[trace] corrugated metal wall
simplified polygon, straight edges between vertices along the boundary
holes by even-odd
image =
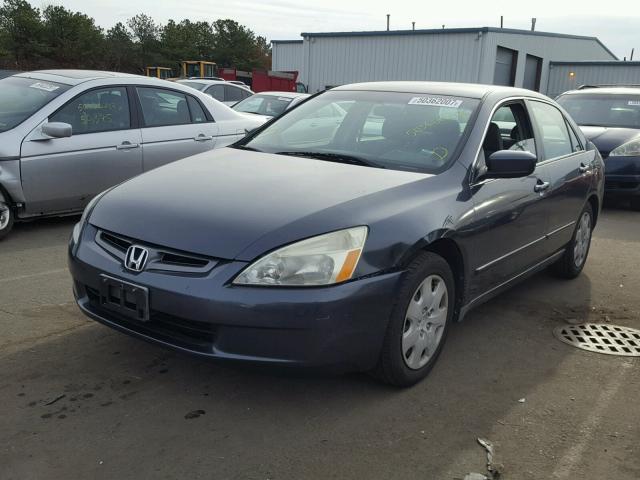
[[[583,84],[640,84],[640,62],[607,62],[607,64],[552,64],[549,72],[548,85],[548,95],[554,97],[568,90],[574,89]],[[574,76],[569,76],[572,71]]]
[[[497,47],[501,46],[518,51],[518,58],[515,82],[515,87],[521,87],[523,84],[526,58],[527,53],[543,59],[542,66],[540,91],[544,93],[548,92],[547,83],[549,76],[549,61],[559,61],[612,60],[616,58],[600,44],[594,40],[538,35],[528,35],[524,33],[509,33],[487,32],[485,36],[484,43],[485,47],[480,77],[480,83],[493,83],[493,79],[496,57]]]
[[[480,47],[477,33],[439,33],[414,35],[326,37],[306,37],[304,43],[306,52],[304,74],[301,81],[308,83],[309,92],[315,92],[331,86],[363,81],[408,80],[424,80],[470,82],[477,82],[480,56]]]
[[[282,42],[274,41],[272,44],[272,70],[279,71],[296,71],[300,72],[303,68],[304,57],[303,56],[303,41],[290,42],[288,41]]]

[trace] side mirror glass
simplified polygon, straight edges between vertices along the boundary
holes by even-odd
[[[42,132],[43,134],[53,138],[67,138],[72,136],[72,127],[70,124],[61,122],[52,122],[42,125]]]
[[[487,170],[484,176],[486,178],[519,178],[531,175],[535,170],[537,159],[535,155],[528,151],[510,150],[501,150],[493,153],[486,161]]]

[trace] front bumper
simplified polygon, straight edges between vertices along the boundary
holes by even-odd
[[[331,367],[338,370],[368,370],[375,366],[381,349],[394,298],[402,272],[387,273],[329,287],[317,288],[284,288],[232,286],[229,281],[246,266],[245,262],[221,262],[205,275],[180,275],[146,271],[136,274],[125,270],[121,263],[94,242],[95,228],[88,225],[83,234],[84,239],[77,249],[69,245],[69,268],[73,278],[76,301],[83,312],[92,319],[125,333],[157,344],[204,357],[260,363],[312,367]],[[146,287],[149,291],[150,321],[144,322],[130,319],[102,307],[98,293],[101,273],[124,281]]]
[[[619,157],[609,156],[605,161],[605,194],[609,196],[633,196],[640,195],[640,157]]]

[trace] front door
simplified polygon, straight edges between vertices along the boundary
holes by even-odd
[[[21,171],[22,185],[26,200],[26,212],[36,214],[42,214],[81,210],[92,197],[104,190],[142,172],[141,134],[139,129],[132,127],[128,97],[126,87],[107,87],[88,91],[79,95],[48,118],[49,122],[63,122],[72,125],[72,136],[68,138],[55,138],[43,140],[38,131],[27,137],[23,143],[21,153]]]
[[[215,145],[218,132],[218,126],[212,119],[208,118],[202,106],[196,98],[179,91],[161,88],[137,87],[136,89],[141,106],[142,121],[143,169],[147,171],[162,165],[196,154],[213,149]]]
[[[491,120],[476,165],[476,175],[478,179],[471,188],[475,209],[475,226],[468,237],[468,248],[473,249],[470,284],[470,300],[475,299],[490,290],[508,281],[541,261],[545,253],[544,243],[547,226],[547,213],[544,201],[545,189],[549,181],[549,174],[544,164],[538,164],[534,172],[527,177],[508,179],[482,179],[482,174],[486,171],[485,158],[500,150],[525,150],[536,154],[536,143],[531,123],[524,102],[517,101],[508,103],[498,109]]]

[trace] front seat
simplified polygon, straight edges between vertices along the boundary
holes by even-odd
[[[504,149],[503,142],[500,130],[497,124],[491,121],[485,139],[483,143],[483,148],[486,159],[493,153]]]

